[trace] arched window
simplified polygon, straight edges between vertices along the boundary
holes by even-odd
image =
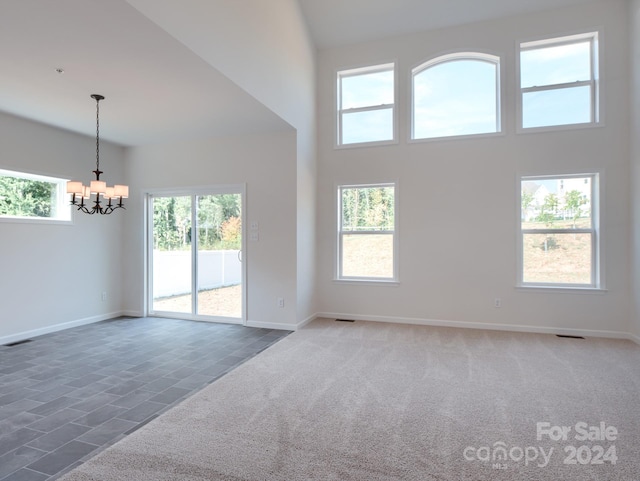
[[[462,52],[442,56],[431,60],[417,67],[412,70],[412,116],[411,139],[420,139],[493,133],[500,132],[501,128],[500,115],[500,88],[499,57],[487,54],[471,52]]]

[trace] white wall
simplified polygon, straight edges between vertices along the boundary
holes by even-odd
[[[319,154],[318,161],[318,280],[321,312],[340,316],[418,322],[442,321],[474,326],[491,324],[518,329],[598,331],[602,335],[628,332],[629,305],[629,215],[628,44],[625,0],[615,1],[497,20],[321,51],[318,55]],[[595,293],[555,292],[516,289],[516,229],[518,216],[517,181],[519,175],[603,171],[602,232],[604,273],[607,291]],[[520,40],[558,36],[596,27],[603,27],[602,93],[605,121],[603,127],[542,133],[515,133],[516,66],[517,45]],[[409,143],[409,89],[411,68],[443,53],[461,50],[476,50],[502,55],[506,104],[503,136]],[[400,285],[396,287],[339,284],[332,281],[335,262],[335,186],[340,183],[381,182],[398,181],[400,264]],[[366,148],[334,149],[335,74],[338,69],[383,63],[396,60],[398,73],[399,144]],[[502,298],[502,309],[493,308],[495,297]]]
[[[131,191],[125,226],[127,238],[125,257],[125,274],[123,280],[125,310],[132,314],[142,315],[144,308],[143,301],[145,293],[144,193],[158,189],[237,184],[246,183],[246,221],[259,223],[259,242],[247,242],[246,260],[248,268],[247,278],[248,320],[254,325],[294,328],[296,323],[296,154],[295,131],[283,133],[210,139],[127,149],[127,175]],[[277,297],[285,298],[285,308],[278,308]]]
[[[632,262],[632,297],[633,305],[631,330],[640,342],[640,0],[629,0],[630,37],[631,53],[630,57],[631,79],[631,137],[631,172],[632,194],[631,198],[632,214],[631,218],[632,232],[631,258]]]
[[[0,344],[51,331],[61,327],[109,318],[120,313],[121,307],[121,282],[122,228],[125,212],[119,211],[107,216],[91,216],[74,212],[72,225],[60,225],[0,222]],[[95,166],[95,139],[64,131],[9,115],[0,113],[0,168],[80,180],[86,183],[92,179]],[[123,161],[124,149],[101,141],[101,167],[104,172],[103,178],[110,184],[124,182]],[[107,302],[101,299],[102,292],[107,292]]]
[[[315,263],[316,163],[315,49],[297,0],[185,0],[178,2],[151,0],[126,0],[133,6],[172,35],[295,128],[297,132],[297,247],[297,319],[301,322],[316,313]]]

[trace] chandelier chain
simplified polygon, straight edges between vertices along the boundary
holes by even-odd
[[[99,171],[99,117],[99,99],[96,99],[96,170]]]

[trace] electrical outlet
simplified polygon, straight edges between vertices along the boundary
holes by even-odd
[[[280,297],[278,299],[278,307],[280,308],[284,308],[285,304],[284,306],[284,298]]]
[[[494,301],[494,307],[497,308],[501,308],[501,298],[495,298]]]

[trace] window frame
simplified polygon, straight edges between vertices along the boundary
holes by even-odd
[[[410,118],[409,135],[408,142],[411,143],[468,138],[492,137],[504,134],[503,121],[504,114],[503,110],[502,87],[503,83],[501,66],[502,56],[486,52],[470,51],[463,51],[439,55],[416,66],[411,69],[409,83],[409,103]],[[416,138],[415,133],[415,77],[426,70],[440,64],[455,61],[463,61],[461,60],[480,61],[495,65],[496,71],[496,130],[493,132],[487,132],[446,136],[424,137]]]
[[[340,149],[397,144],[398,140],[397,100],[398,96],[398,83],[396,61],[378,64],[337,70],[335,77],[335,96],[336,116],[335,141],[334,148]],[[387,71],[392,71],[393,75],[393,94],[394,102],[390,104],[371,105],[347,109],[342,109],[342,79],[361,75],[378,73]],[[392,113],[392,139],[380,140],[374,140],[361,142],[343,143],[343,118],[344,114],[374,111],[391,109]]]
[[[16,216],[0,214],[0,222],[21,223],[71,224],[73,224],[71,207],[68,195],[66,191],[66,185],[69,179],[34,173],[0,168],[0,177],[11,177],[20,179],[53,184],[56,186],[56,202],[50,204],[56,213],[56,217],[24,216]]]
[[[399,223],[398,212],[398,181],[388,182],[357,184],[344,183],[336,185],[336,217],[337,221],[336,230],[336,250],[334,278],[334,282],[347,283],[369,283],[377,285],[390,285],[395,286],[399,284],[399,253],[398,230]],[[394,199],[394,228],[392,231],[386,230],[373,230],[361,231],[343,230],[342,192],[346,189],[351,189],[384,188],[387,187],[393,187]],[[354,235],[392,235],[393,243],[393,277],[376,277],[354,276],[342,276],[343,254],[342,248],[344,235]]]
[[[568,130],[597,127],[603,125],[601,98],[600,91],[602,87],[600,60],[600,49],[602,33],[600,29],[594,29],[587,32],[570,34],[518,42],[516,56],[516,75],[518,88],[517,101],[517,133],[522,133],[561,130]],[[590,42],[590,79],[588,80],[522,88],[521,52],[534,49],[583,43],[586,39]],[[567,124],[555,124],[531,127],[524,127],[524,110],[523,101],[525,93],[567,89],[585,86],[591,87],[590,96],[590,121],[586,122]]]
[[[518,175],[517,192],[518,212],[517,221],[517,233],[518,273],[516,287],[528,289],[541,289],[587,291],[605,291],[601,262],[601,254],[603,243],[600,216],[602,208],[602,194],[601,190],[602,172],[592,171],[594,172],[536,175]],[[577,178],[591,178],[591,228],[562,229],[554,228],[522,229],[522,182],[530,181],[576,179]],[[524,282],[524,237],[528,234],[591,234],[591,282],[587,284],[548,282]]]

